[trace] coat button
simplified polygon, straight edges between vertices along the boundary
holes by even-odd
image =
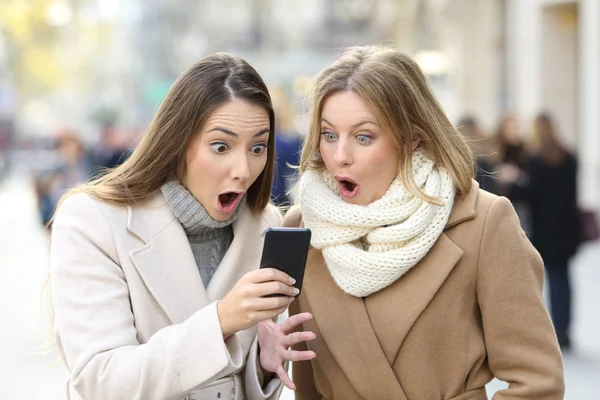
[[[222,396],[221,392],[218,392],[217,397],[218,398],[220,399]]]

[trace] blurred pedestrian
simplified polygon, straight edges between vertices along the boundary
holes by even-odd
[[[475,118],[467,115],[460,119],[458,126],[459,131],[464,135],[467,140],[475,159],[476,167],[475,176],[480,188],[494,194],[498,194],[497,179],[495,173],[494,158],[496,151],[493,145],[493,141],[482,132],[480,127]]]
[[[86,180],[87,170],[84,158],[84,147],[83,143],[76,133],[70,130],[66,130],[59,133],[56,143],[57,164],[51,167],[49,171],[44,172],[36,177],[36,190],[38,197],[38,205],[43,225],[50,230],[51,228],[51,219],[59,200],[67,190],[76,186],[82,183]]]
[[[103,126],[101,129],[101,136],[99,142],[93,146],[87,155],[90,168],[91,177],[96,178],[116,167],[120,165],[130,156],[131,152],[127,144],[122,141],[118,136],[114,128],[110,126]]]
[[[527,184],[527,178],[526,167],[528,160],[528,152],[515,115],[507,114],[501,118],[496,135],[496,144],[498,152],[496,165],[498,172],[498,182],[497,186],[499,195],[506,197],[510,200],[516,211],[523,229],[528,233],[530,232],[530,211],[521,189]]]
[[[276,132],[276,153],[277,159],[272,190],[272,200],[275,205],[282,207],[289,207],[293,202],[290,193],[297,181],[297,167],[299,163],[300,154],[302,143],[302,137],[297,134],[280,130]]]
[[[276,152],[276,158],[271,197],[273,203],[278,206],[287,209],[293,202],[293,195],[292,191],[297,181],[297,167],[299,163],[302,141],[302,137],[293,130],[291,122],[293,113],[289,98],[284,89],[279,86],[272,87],[272,95],[276,117],[275,122],[275,128],[276,136],[275,140]]]
[[[577,159],[558,140],[552,119],[548,114],[542,113],[536,118],[534,135],[535,151],[527,166],[528,182],[526,193],[531,206],[532,242],[543,258],[548,280],[550,293],[550,310],[559,343],[564,350],[570,348],[571,343],[569,332],[571,317],[571,286],[569,276],[569,261],[576,252],[579,242],[579,215],[577,201]]]

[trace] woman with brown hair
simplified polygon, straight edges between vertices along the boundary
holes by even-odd
[[[550,292],[550,310],[559,343],[563,351],[571,347],[569,332],[571,316],[571,289],[568,266],[570,258],[576,253],[579,243],[580,223],[577,201],[577,162],[574,156],[567,151],[557,138],[552,120],[548,114],[542,113],[535,120],[534,140],[536,148],[527,166],[528,182],[524,189],[531,208],[531,236],[532,242],[542,257],[546,269]]]
[[[316,340],[296,346],[297,351],[313,350],[318,357],[310,361],[293,364],[297,400],[312,399],[487,399],[485,385],[495,377],[510,384],[496,395],[496,399],[563,399],[564,383],[561,357],[552,325],[542,299],[543,265],[539,256],[525,236],[509,201],[479,189],[473,178],[473,160],[468,146],[446,117],[417,64],[403,53],[379,47],[359,47],[350,49],[317,76],[312,99],[310,129],[301,158],[298,203],[285,217],[285,226],[304,226],[312,230],[312,240],[301,295],[290,307],[290,313],[311,312],[314,318],[303,323],[303,328],[316,333]]]
[[[51,250],[51,282],[55,315],[55,336],[59,351],[70,373],[67,397],[71,399],[277,399],[284,383],[293,388],[282,363],[312,358],[312,352],[288,352],[288,346],[313,337],[313,333],[287,334],[298,324],[311,317],[306,313],[277,325],[271,320],[285,311],[297,292],[290,277],[274,269],[258,269],[265,229],[281,224],[281,214],[269,201],[274,162],[274,113],[268,90],[257,72],[243,60],[223,53],[202,58],[177,79],[133,154],[123,164],[95,181],[75,188],[65,195],[54,219]],[[278,292],[282,297],[264,297]]]

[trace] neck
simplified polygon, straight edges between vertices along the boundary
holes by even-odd
[[[233,214],[227,221],[218,221],[211,217],[203,205],[175,178],[173,178],[161,186],[161,190],[169,206],[184,228],[188,236],[195,235],[214,229],[223,228],[232,224],[237,218],[245,206],[245,198],[243,198]]]

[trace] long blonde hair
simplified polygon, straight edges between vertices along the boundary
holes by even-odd
[[[309,132],[303,148],[299,167],[301,172],[310,169],[323,169],[324,164],[319,154],[321,114],[324,101],[332,94],[344,91],[354,91],[368,105],[378,121],[387,131],[392,133],[400,156],[400,168],[399,175],[405,185],[411,192],[427,201],[438,204],[438,200],[425,195],[417,186],[414,180],[411,165],[411,154],[415,140],[419,140],[438,166],[447,169],[455,184],[458,197],[464,196],[470,189],[474,172],[473,160],[470,148],[462,136],[453,126],[443,111],[420,68],[410,57],[395,50],[380,46],[359,46],[349,48],[332,64],[319,73],[315,79],[311,99]]]
[[[142,138],[138,147],[123,164],[99,178],[74,188],[65,194],[59,203],[57,210],[65,198],[77,193],[86,193],[100,200],[118,205],[130,205],[144,200],[157,190],[173,175],[181,177],[185,170],[185,155],[190,142],[195,136],[211,112],[220,105],[234,98],[238,98],[262,107],[268,112],[270,124],[270,135],[268,140],[267,161],[264,170],[248,190],[247,203],[252,211],[262,211],[269,202],[275,155],[275,135],[274,112],[268,89],[259,74],[243,59],[224,53],[219,53],[203,58],[186,70],[174,83]]]

